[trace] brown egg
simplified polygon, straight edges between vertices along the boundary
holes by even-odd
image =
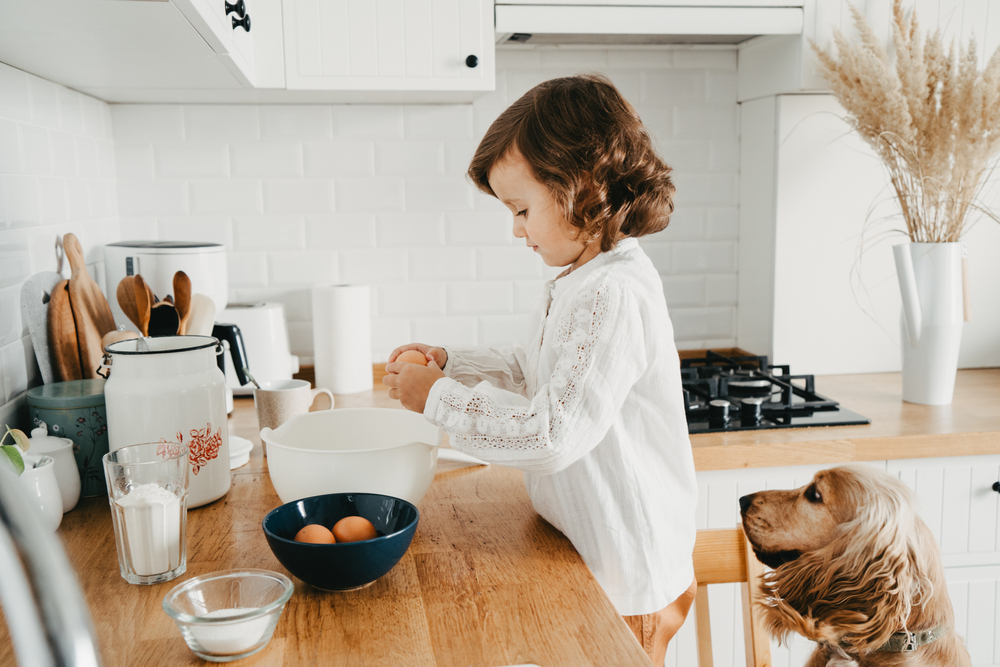
[[[328,544],[336,542],[335,536],[330,530],[323,526],[318,524],[308,524],[298,531],[294,539],[296,542],[300,542],[316,544]]]
[[[372,539],[378,536],[375,528],[372,523],[360,516],[350,516],[342,519],[335,524],[333,528],[333,535],[338,542],[353,542]]]
[[[397,362],[413,363],[426,366],[427,364],[427,360],[424,354],[416,350],[406,350],[399,355],[396,359]]]

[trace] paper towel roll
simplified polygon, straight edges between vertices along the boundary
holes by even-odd
[[[336,394],[346,394],[372,390],[373,384],[370,310],[370,290],[368,285],[317,285],[312,288],[312,305],[314,356],[316,387],[329,389]]]

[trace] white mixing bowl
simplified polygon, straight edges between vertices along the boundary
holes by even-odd
[[[260,435],[265,444],[270,477],[275,490],[283,503],[328,493],[377,493],[403,499],[416,505],[424,496],[435,474],[442,432],[419,414],[401,409],[375,408],[344,408],[304,413],[293,417],[276,429],[262,428]]]

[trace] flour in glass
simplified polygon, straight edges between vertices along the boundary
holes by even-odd
[[[178,567],[182,557],[182,528],[181,513],[185,511],[178,496],[155,483],[133,485],[128,494],[113,502],[119,525],[124,527],[122,548],[127,549],[131,557],[130,561],[136,575],[147,576],[168,572]]]

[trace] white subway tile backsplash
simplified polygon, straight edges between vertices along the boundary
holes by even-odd
[[[0,349],[0,369],[2,369],[3,383],[5,391],[5,401],[9,401],[20,393],[26,391],[28,387],[28,375],[24,347],[22,341],[18,340]]]
[[[438,281],[473,280],[476,276],[476,253],[474,248],[431,248],[427,249],[411,249],[409,253],[409,278],[414,281]]]
[[[507,346],[516,341],[525,341],[533,333],[528,330],[529,317],[525,315],[487,315],[479,317],[479,344],[495,347]]]
[[[681,240],[697,240],[704,239],[706,235],[705,228],[705,221],[706,213],[704,208],[698,207],[679,207],[670,215],[668,226],[660,232],[643,237],[644,241],[655,242],[669,242]]]
[[[264,287],[268,285],[268,270],[267,253],[262,251],[256,252],[249,252],[236,251],[228,253],[227,257],[228,279],[229,289]]]
[[[414,341],[410,331],[410,318],[393,318],[373,317],[371,329],[372,333],[371,341],[372,343],[373,363],[386,363],[390,353],[397,347]]]
[[[438,347],[445,346],[453,347],[458,349],[475,347],[479,345],[478,328],[477,318],[470,316],[450,316],[446,317],[413,317],[412,322],[412,335],[414,340]]]
[[[706,101],[710,104],[737,104],[737,75],[735,69],[731,71],[708,71],[706,74]]]
[[[75,134],[82,134],[84,131],[84,123],[82,101],[83,95],[73,90],[60,86],[56,86],[57,98],[60,110],[60,123],[59,128],[65,131]]]
[[[503,211],[466,213],[462,212],[448,212],[445,217],[447,245],[455,246],[510,245],[514,238],[512,234],[512,216],[505,208]]]
[[[375,172],[380,175],[444,174],[444,144],[439,141],[423,141],[414,140],[408,141],[375,142]]]
[[[661,156],[666,157],[668,165],[670,162],[666,146],[667,142],[674,138],[673,108],[669,106],[637,105],[637,113],[653,139],[654,147]],[[685,133],[677,135],[677,139],[687,139],[691,137]]]
[[[153,181],[127,180],[119,178],[118,183],[118,209],[121,214],[129,216],[154,215],[180,215],[188,212],[188,192],[187,183],[180,181],[157,180]],[[92,189],[92,205],[96,203]],[[96,209],[94,215],[99,215]]]
[[[258,107],[246,105],[189,105],[183,107],[185,138],[190,140],[218,142],[237,141],[252,141],[258,139],[260,135]]]
[[[738,288],[738,277],[734,274],[726,275],[705,275],[705,284],[706,304],[714,306],[717,305],[730,305],[734,306],[737,304]]]
[[[539,303],[543,295],[546,288],[546,279],[535,279],[533,280],[518,280],[512,281],[513,291],[513,305],[515,313],[530,313]]]
[[[179,143],[157,146],[154,150],[154,175],[159,178],[205,178],[229,176],[228,147],[224,144],[202,143],[204,144]]]
[[[682,133],[690,136],[712,138],[721,138],[732,139],[738,136],[737,120],[738,110],[735,105],[723,105],[709,106],[691,103],[674,106],[674,134],[679,137]]]
[[[191,213],[196,214],[211,214],[228,215],[261,213],[261,182],[253,179],[202,179],[189,182],[191,198]],[[165,180],[160,182],[171,182]]]
[[[332,137],[332,115],[330,106],[320,105],[274,105],[260,107],[260,139],[291,139],[299,141],[306,139],[326,139]]]
[[[157,239],[169,241],[191,241],[209,243],[220,243],[230,250],[234,248],[231,218],[223,216],[192,215],[178,217],[162,216],[157,218]]]
[[[705,76],[703,72],[698,70],[685,70],[671,69],[669,70],[649,70],[642,73],[640,79],[640,97],[638,102],[644,106],[657,105],[672,105],[682,102],[695,102],[702,101],[705,96]]]
[[[63,179],[66,187],[66,196],[69,218],[70,222],[87,221],[91,219],[90,187],[88,181],[84,179],[75,178]]]
[[[398,284],[379,285],[377,290],[379,315],[383,317],[414,317],[443,316],[447,314],[447,286],[443,283],[402,283]]]
[[[78,172],[80,176],[90,178],[102,178],[101,165],[99,159],[97,143],[95,139],[76,135],[74,139],[75,148],[77,159]]]
[[[349,284],[382,284],[403,283],[407,280],[408,264],[406,250],[384,249],[354,249],[340,252],[340,281]]]
[[[0,176],[0,230],[4,230],[7,226],[7,216],[6,197],[4,185],[4,180],[2,176]]]
[[[419,105],[404,107],[404,136],[407,140],[450,139],[473,139],[473,119],[472,110],[469,105]]]
[[[473,187],[462,179],[445,177],[437,178],[422,178],[414,177],[405,179],[405,191],[406,211],[452,211],[471,210],[473,206]]]
[[[31,112],[28,88],[28,75],[22,71],[1,63],[0,64],[0,111],[0,118],[11,119],[15,121],[30,122],[31,118]]]
[[[440,213],[420,214],[403,214],[388,213],[376,215],[377,246],[382,247],[406,247],[441,246],[445,244],[444,226],[443,217]]]
[[[579,49],[565,48],[559,49],[544,50],[540,52],[540,68],[568,69],[577,72],[604,70],[608,65],[607,51],[602,49]]]
[[[479,142],[477,141],[446,141],[444,144],[444,173],[451,175],[462,177],[466,174]]]
[[[514,310],[513,305],[513,294],[514,290],[512,281],[449,281],[448,286],[448,298],[447,313],[453,315],[512,314]]]
[[[496,63],[498,74],[503,71],[514,69],[531,69],[541,67],[541,51],[536,49],[526,50],[514,46],[510,47],[506,47],[500,46],[496,51]]]
[[[344,105],[333,107],[333,120],[334,138],[339,139],[354,140],[364,138],[387,140],[392,139],[403,139],[403,107],[384,105]]]
[[[735,205],[737,201],[737,176],[731,173],[713,174],[681,174],[673,174],[673,179],[677,188],[675,199],[678,205],[690,206],[695,205]]]
[[[105,115],[108,105],[101,101],[87,95],[81,95],[82,115],[82,133],[88,136],[98,139],[110,139],[105,122]]]
[[[305,287],[321,283],[338,283],[338,258],[336,252],[319,250],[307,250],[305,251],[268,251],[269,284],[278,287],[300,286]]]
[[[26,387],[29,388],[41,385],[42,381],[40,372],[32,345],[30,337],[26,335],[21,339],[22,351],[24,355],[27,380]]]
[[[313,327],[312,322],[290,322],[286,325],[289,337],[289,342],[292,353],[300,357],[300,365],[311,364],[314,347],[313,344]]]
[[[282,251],[307,249],[304,216],[284,215],[286,216],[238,216],[233,220],[234,232],[234,248],[240,250],[261,250]]]
[[[68,221],[68,209],[66,191],[66,179],[49,177],[38,178],[40,209],[40,220],[43,225],[60,224]]]
[[[59,131],[50,131],[49,135],[54,172],[56,176],[66,177],[79,175],[76,154],[76,145],[73,135]],[[139,178],[145,174],[140,173],[133,177]],[[122,173],[130,174],[127,170]],[[151,163],[150,165],[150,176],[151,174]],[[110,178],[114,178],[113,174]]]
[[[673,244],[669,242],[661,242],[650,240],[650,236],[640,238],[640,245],[660,274],[666,274],[671,273],[673,265],[672,258],[673,248]],[[663,234],[658,234],[654,236],[663,236]]]
[[[0,232],[0,288],[20,284],[31,275],[32,269],[30,258],[27,232],[23,230],[6,230]]]
[[[298,143],[278,142],[262,142],[258,143],[235,144],[230,147],[231,155],[231,169],[233,177],[256,176],[289,177],[301,176],[303,172],[302,165],[302,149]]]
[[[304,173],[306,177],[367,176],[374,176],[374,143],[370,141],[324,141],[322,142],[304,142],[303,147]]]
[[[710,169],[717,172],[726,171],[733,173],[738,173],[740,156],[740,148],[738,139],[734,138],[732,139],[719,139],[710,141]]]
[[[735,334],[735,307],[714,307],[712,308],[677,308],[671,309],[670,314],[676,340],[732,339]]]
[[[716,208],[708,209],[707,214],[707,238],[712,240],[737,239],[739,235],[739,212],[738,207],[734,206],[729,208]]]
[[[403,179],[386,177],[360,178],[345,177],[336,180],[337,211],[349,212],[372,211],[404,211],[404,200]]]
[[[737,50],[729,48],[714,50],[673,50],[673,67],[680,69],[728,70],[735,71],[737,67]]]
[[[507,279],[511,280],[542,277],[543,262],[533,251],[523,246],[498,247],[483,247],[478,249],[478,262],[479,272],[477,277],[481,280],[494,280]]]
[[[375,215],[371,213],[363,213],[331,215],[305,215],[307,247],[314,248],[346,249],[357,248],[372,248],[376,246],[376,228]]]
[[[115,156],[113,142],[110,140],[96,139],[100,178],[105,178],[113,181],[116,175]]]
[[[34,226],[40,223],[40,208],[38,178],[33,176],[13,175],[8,175],[3,177],[4,182],[8,224],[8,228],[17,228]]]
[[[118,172],[131,178],[138,179],[152,179],[154,175],[153,145],[149,144],[134,144],[122,142],[115,142],[115,158]]]
[[[165,142],[178,141],[184,139],[184,107],[172,105],[128,105],[118,104],[110,106],[111,119],[115,141],[140,143],[145,142]]]
[[[53,173],[52,155],[49,130],[28,124],[19,124],[23,162],[23,173],[41,176],[47,176]]]
[[[673,50],[652,51],[644,49],[638,50],[618,50],[610,49],[608,53],[608,68],[633,68],[639,70],[673,68]]]
[[[705,276],[697,275],[690,276],[662,276],[664,294],[669,308],[673,309],[679,307],[695,307],[704,305],[706,301]]]
[[[265,179],[263,183],[263,200],[265,213],[322,213],[334,211],[334,193],[333,182],[328,179],[302,179]]]
[[[711,143],[707,140],[686,140],[682,139],[665,141],[661,145],[660,157],[667,164],[674,169],[674,173],[691,172],[702,172],[710,170]]]
[[[89,180],[90,190],[90,196],[92,217],[97,218],[108,218],[117,215],[119,210],[118,198],[118,193],[121,186],[119,182],[116,188],[116,182],[113,181]],[[172,201],[164,210],[173,206]],[[180,193],[182,197],[186,194],[183,191]]]
[[[56,84],[35,76],[29,76],[28,87],[31,109],[31,123],[50,129],[60,129],[58,96]]]
[[[0,313],[4,313],[4,317],[0,319],[0,348],[19,340],[23,335],[22,331],[25,326],[22,322],[20,306],[20,292],[21,286],[16,284],[0,289]]]
[[[23,172],[18,125],[15,121],[0,118],[0,174],[19,174]]]
[[[701,274],[716,273],[736,273],[736,243],[731,241],[713,241],[711,242],[678,242],[673,245],[673,274],[684,274],[697,273]]]

